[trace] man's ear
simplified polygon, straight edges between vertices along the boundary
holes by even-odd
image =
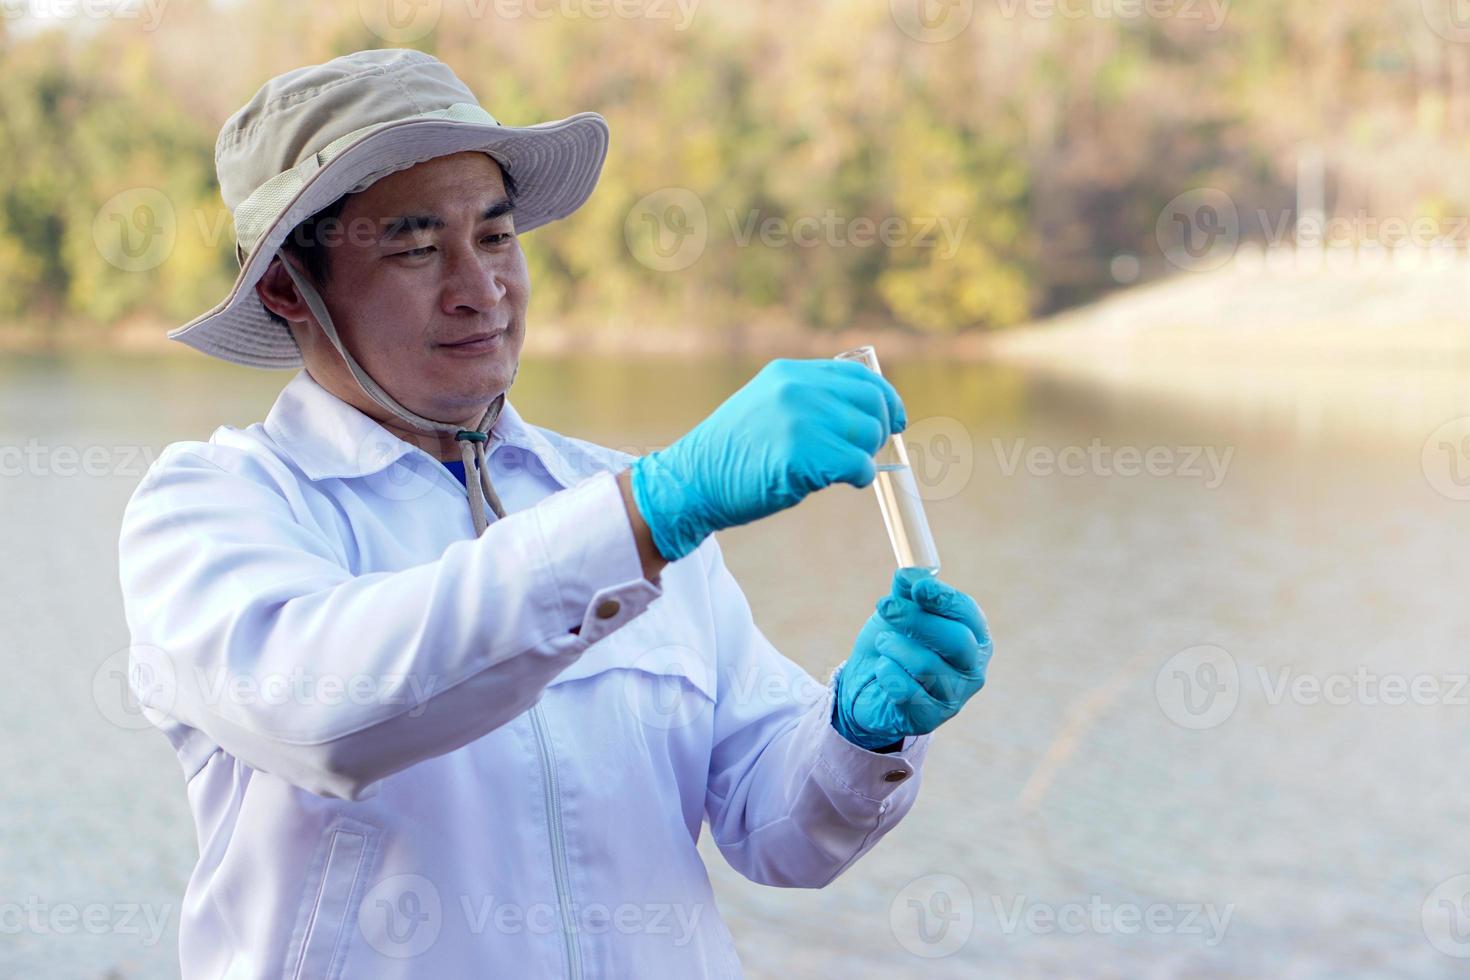
[[[290,322],[309,322],[310,314],[307,304],[283,265],[283,259],[278,255],[272,259],[265,273],[254,287],[265,308]]]

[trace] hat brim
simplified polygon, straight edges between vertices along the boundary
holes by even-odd
[[[167,335],[210,356],[246,366],[273,369],[301,368],[301,354],[288,329],[270,317],[254,288],[282,244],[295,227],[348,192],[423,161],[459,152],[482,151],[494,156],[516,181],[515,224],[518,235],[570,214],[589,198],[596,185],[608,147],[608,126],[599,113],[585,112],[560,120],[527,127],[510,127],[446,120],[411,120],[383,126],[343,151],[312,176],[243,260],[241,271],[227,297],[214,308]]]

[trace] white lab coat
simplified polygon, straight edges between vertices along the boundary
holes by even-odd
[[[913,805],[930,736],[906,739],[899,753],[873,753],[846,742],[831,725],[831,691],[775,649],[757,627],[713,537],[647,582],[614,476],[632,457],[525,423],[507,400],[486,451],[507,514],[475,539],[463,486],[438,462],[324,390],[303,369],[287,384],[264,423],[166,447],[131,498],[122,525],[119,572],[133,645],[130,679],[147,718],[167,736],[182,764],[200,851],[180,912],[181,967],[186,980],[210,978],[739,977],[740,967],[696,846],[703,820],[724,857],[748,879],[777,886],[822,888],[871,848]],[[833,661],[843,658],[861,623],[833,624]]]

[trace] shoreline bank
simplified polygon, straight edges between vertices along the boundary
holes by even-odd
[[[1108,376],[1173,367],[1369,365],[1375,367],[1470,367],[1470,263],[1404,268],[1274,268],[1242,259],[1216,272],[1183,274],[1122,290],[1095,302],[1041,320],[1000,330],[933,335],[891,325],[870,323],[838,331],[813,332],[776,317],[736,329],[682,328],[669,323],[639,326],[603,321],[530,322],[523,352],[528,356],[601,355],[661,357],[735,356],[766,357],[820,357],[872,343],[884,358],[997,362]],[[112,326],[15,324],[0,333],[0,353],[57,354],[98,350],[145,354],[191,353],[190,349],[165,337],[174,324],[142,316]]]

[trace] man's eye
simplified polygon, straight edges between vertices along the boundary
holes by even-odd
[[[497,244],[502,244],[514,238],[514,233],[498,233],[487,236],[485,240]]]
[[[394,254],[398,256],[404,256],[417,257],[421,255],[425,255],[434,248],[431,246],[423,246],[417,248]]]

